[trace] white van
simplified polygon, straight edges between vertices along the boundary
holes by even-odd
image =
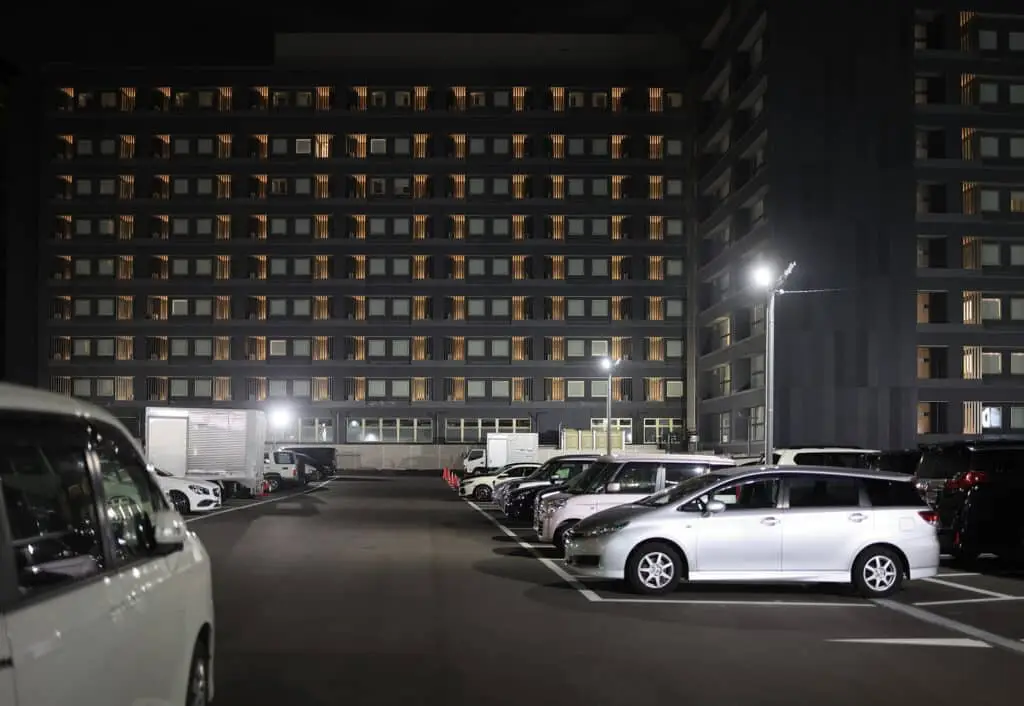
[[[90,404],[30,388],[0,383],[0,696],[0,704],[97,704],[127,706],[143,703],[203,704],[213,698],[214,622],[210,560],[203,546],[162,494],[136,441],[111,414]]]
[[[544,499],[535,518],[535,527],[540,541],[552,543],[560,550],[564,549],[565,533],[577,523],[593,514],[609,508],[634,502],[674,484],[719,468],[736,466],[734,459],[700,454],[616,454],[599,458],[587,471],[586,480],[553,497]]]

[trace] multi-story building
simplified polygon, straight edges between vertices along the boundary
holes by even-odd
[[[279,439],[394,442],[475,441],[488,431],[602,427],[607,394],[614,398],[613,425],[649,441],[682,427],[684,341],[683,104],[677,44],[661,37],[371,36],[280,36],[274,67],[164,71],[53,70],[47,108],[41,270],[39,380],[52,389],[109,405],[131,424],[146,405],[261,406],[277,413]],[[608,387],[600,358],[622,359]]]
[[[705,443],[735,451],[763,444],[765,413],[765,293],[751,286],[750,269],[767,263],[778,272],[790,261],[798,265],[777,305],[775,444],[859,443],[866,446],[895,447],[998,430],[1024,431],[1024,240],[1016,244],[1024,210],[1024,13],[1005,2],[948,3],[835,2],[812,4],[767,0],[735,0],[718,19],[704,39],[705,69],[694,88],[703,105],[691,126],[696,157],[690,245],[692,277],[690,371],[696,384],[688,404]]]

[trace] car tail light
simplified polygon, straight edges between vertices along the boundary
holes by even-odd
[[[967,490],[978,484],[987,481],[987,474],[979,471],[970,471],[956,475],[946,482],[945,490]]]
[[[922,520],[923,520],[930,525],[937,526],[938,524],[939,517],[937,512],[933,510],[926,510],[924,511],[919,511],[918,513]]]

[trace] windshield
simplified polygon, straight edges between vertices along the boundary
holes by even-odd
[[[688,495],[727,479],[730,475],[719,473],[710,473],[696,476],[638,501],[633,504],[638,505],[656,507],[673,503],[681,500]]]
[[[608,482],[620,465],[618,462],[597,462],[580,475],[566,488],[566,492],[577,494],[591,494]]]

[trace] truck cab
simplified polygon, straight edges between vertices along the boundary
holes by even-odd
[[[302,462],[295,454],[289,451],[276,450],[265,452],[264,457],[264,479],[269,483],[271,493],[287,486],[305,484],[305,475]]]
[[[486,453],[484,449],[480,448],[474,448],[466,451],[462,460],[463,469],[466,475],[477,473],[485,468],[486,460]]]

